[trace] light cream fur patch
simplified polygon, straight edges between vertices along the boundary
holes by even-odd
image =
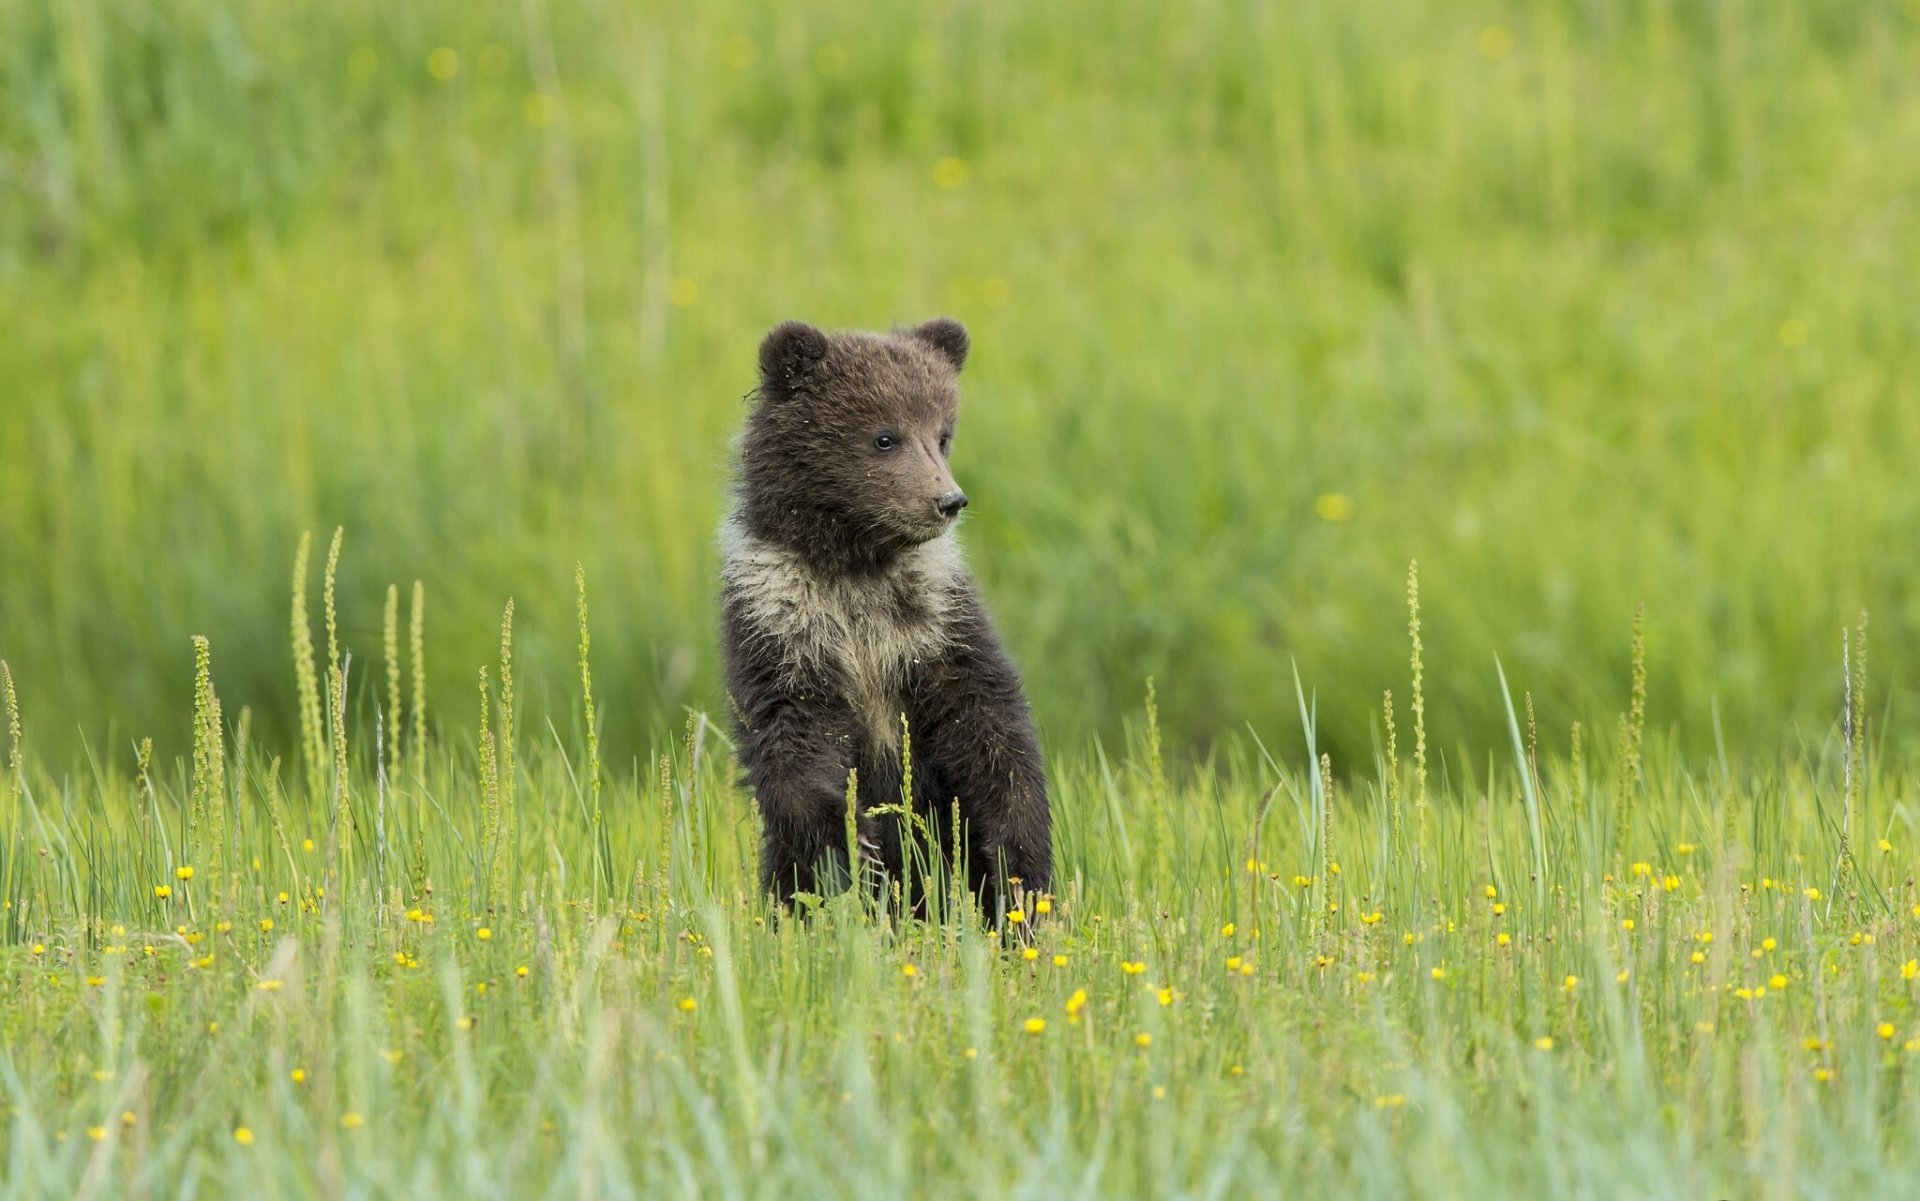
[[[908,667],[948,646],[950,616],[967,576],[952,530],[905,553],[880,577],[851,579],[818,572],[792,552],[757,539],[730,519],[722,529],[723,581],[732,600],[741,606],[752,635],[778,644],[782,662],[794,679],[824,674],[838,681],[878,747],[898,749],[903,689]]]

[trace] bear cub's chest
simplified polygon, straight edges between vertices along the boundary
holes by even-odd
[[[948,647],[954,598],[964,575],[950,537],[943,537],[909,551],[883,571],[852,575],[820,571],[793,553],[730,528],[726,542],[724,575],[729,603],[737,607],[751,638],[767,642],[778,657],[789,684],[800,691],[823,686],[837,691],[852,708],[876,749],[898,749],[904,689],[912,669]]]

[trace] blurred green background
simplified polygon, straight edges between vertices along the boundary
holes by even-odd
[[[1351,766],[1385,687],[1406,697],[1405,568],[1422,561],[1431,727],[1442,750],[1501,737],[1495,653],[1557,739],[1573,719],[1605,731],[1624,702],[1632,610],[1648,601],[1654,724],[1709,746],[1716,705],[1729,742],[1818,729],[1838,707],[1840,626],[1869,606],[1880,679],[1912,663],[1920,620],[1920,283],[1920,2],[1242,3],[603,3],[0,0],[0,638],[43,755],[152,734],[176,751],[186,740],[193,632],[211,635],[223,698],[292,747],[287,579],[298,535],[346,529],[341,622],[369,708],[385,585],[425,579],[435,718],[453,730],[473,721],[473,671],[494,654],[501,605],[517,597],[523,696],[571,729],[574,562],[590,572],[598,688],[616,762],[700,707],[715,709],[714,536],[760,333],[783,317],[870,328],[951,312],[975,334],[955,471],[975,501],[964,537],[1056,748],[1115,731],[1156,675],[1164,726],[1193,745],[1252,726],[1279,738],[1296,726],[1290,660],[1321,698],[1324,740]]]

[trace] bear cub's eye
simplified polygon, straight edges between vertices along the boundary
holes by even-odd
[[[899,444],[898,438],[890,433],[882,433],[874,438],[873,443],[876,449],[884,452],[895,449]]]
[[[946,456],[949,452],[952,437],[951,433],[942,433],[939,443],[939,449],[942,456]]]

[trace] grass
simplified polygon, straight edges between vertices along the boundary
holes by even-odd
[[[963,900],[923,921],[855,893],[820,899],[798,920],[769,910],[753,883],[757,825],[724,734],[700,717],[648,762],[603,776],[588,738],[514,731],[511,688],[482,693],[480,739],[406,741],[414,713],[380,731],[333,723],[319,773],[244,743],[250,715],[221,720],[219,649],[198,642],[191,764],[110,758],[71,778],[16,760],[0,829],[7,1006],[0,1014],[0,1197],[185,1195],[1226,1196],[1273,1190],[1343,1196],[1904,1196],[1920,1163],[1920,916],[1910,764],[1892,759],[1854,714],[1872,711],[1863,642],[1855,638],[1845,719],[1827,742],[1773,758],[1690,760],[1625,718],[1619,747],[1588,739],[1575,762],[1506,699],[1510,744],[1446,767],[1427,786],[1393,748],[1336,776],[1323,755],[1315,700],[1300,691],[1301,729],[1166,763],[1153,692],[1123,745],[1056,758],[1052,778],[1060,868],[1056,895],[1031,899],[1005,938],[980,926]],[[1843,829],[1858,853],[1839,877]],[[512,678],[510,642],[493,678]]]
[[[1119,3],[1090,14],[1034,4],[664,3],[639,14],[611,4],[170,3],[162,14],[115,4],[0,3],[0,371],[11,419],[0,424],[0,637],[56,761],[153,733],[164,756],[183,752],[172,700],[192,632],[221,630],[229,694],[277,745],[299,728],[285,673],[277,573],[303,530],[352,530],[340,621],[352,645],[375,647],[384,586],[423,578],[444,632],[429,691],[452,698],[489,652],[486,616],[516,594],[530,630],[565,629],[571,566],[584,560],[610,613],[600,641],[609,762],[643,756],[714,699],[714,536],[758,337],[786,316],[867,328],[953,311],[976,335],[955,469],[972,497],[968,547],[1057,744],[1116,737],[1146,675],[1158,678],[1172,747],[1290,719],[1286,661],[1318,683],[1337,761],[1364,758],[1366,718],[1400,658],[1375,632],[1394,625],[1405,562],[1420,558],[1435,648],[1435,750],[1484,745],[1504,724],[1492,658],[1527,679],[1549,724],[1610,711],[1627,664],[1617,631],[1647,601],[1658,724],[1708,753],[1715,721],[1736,743],[1818,735],[1833,710],[1833,629],[1865,606],[1890,657],[1920,655],[1911,546],[1920,534],[1907,468],[1919,455],[1916,295],[1920,12],[1897,0],[1675,5]],[[520,649],[535,678],[564,679],[570,644],[531,635]],[[521,698],[535,728],[567,698],[537,691]]]
[[[0,809],[0,1196],[806,1196],[1905,1197],[1920,1170],[1920,845],[1904,667],[1920,657],[1918,457],[1920,9],[1910,0],[1304,4],[612,3],[0,0],[0,687],[9,719]],[[717,712],[714,535],[758,336],[783,317],[870,328],[946,311],[974,333],[956,472],[969,491],[969,556],[1027,676],[1053,764],[1059,891],[1004,939],[951,909],[928,922],[842,895],[793,922],[767,910],[752,884],[757,825]]]

